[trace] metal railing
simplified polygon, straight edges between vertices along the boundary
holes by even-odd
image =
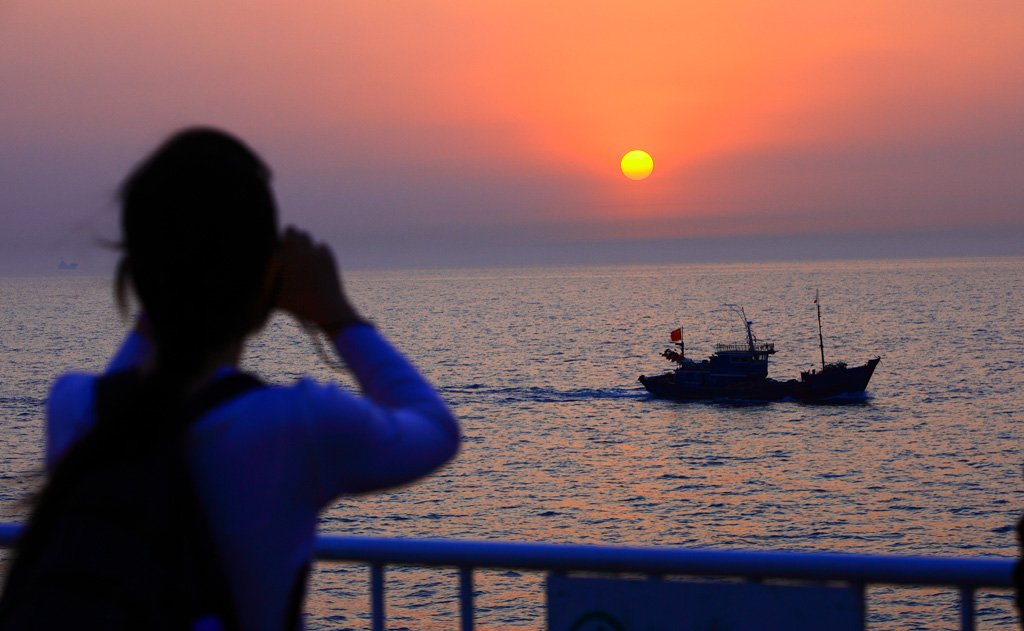
[[[641,574],[657,580],[669,576],[710,577],[731,577],[751,580],[780,579],[816,582],[842,582],[862,587],[869,585],[943,586],[956,588],[960,602],[960,628],[964,631],[974,630],[974,592],[982,588],[1012,588],[1014,560],[1008,558],[932,557],[651,547],[621,547],[567,544],[509,543],[445,540],[318,536],[313,551],[317,560],[367,563],[371,571],[371,616],[374,631],[385,630],[384,574],[386,565],[450,567],[458,568],[461,629],[471,631],[474,627],[473,574],[477,568],[558,572],[591,572]],[[0,546],[11,546],[21,526],[0,523]]]
[[[716,352],[753,352],[774,353],[774,343],[759,342],[755,342],[752,349],[750,344],[746,343],[717,343],[714,348]]]

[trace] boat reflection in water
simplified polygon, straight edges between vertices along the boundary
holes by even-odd
[[[672,332],[671,338],[679,347],[679,352],[669,348],[661,355],[677,365],[671,372],[651,377],[640,375],[639,380],[647,390],[657,397],[683,400],[708,400],[725,399],[755,401],[773,401],[787,399],[802,401],[816,401],[863,393],[880,359],[876,357],[859,366],[849,367],[844,361],[825,363],[819,304],[818,309],[819,333],[822,361],[822,368],[801,372],[800,379],[778,380],[768,377],[769,356],[776,352],[774,344],[758,341],[751,330],[752,322],[747,319],[742,309],[737,310],[743,318],[747,341],[739,344],[717,344],[714,354],[699,362],[686,357],[681,328]]]

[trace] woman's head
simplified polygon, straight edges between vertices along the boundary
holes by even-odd
[[[120,189],[122,242],[125,252],[125,271],[149,319],[162,362],[175,356],[193,361],[243,337],[262,321],[269,309],[268,285],[272,259],[278,243],[276,208],[270,186],[270,171],[254,152],[236,138],[216,129],[198,128],[178,132],[132,172]]]

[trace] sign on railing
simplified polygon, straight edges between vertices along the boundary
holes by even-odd
[[[861,590],[854,586],[765,584],[752,582],[707,582],[565,577],[551,574],[547,582],[548,626],[549,631],[759,631],[766,629],[785,629],[789,631],[862,631],[864,627],[864,611]]]

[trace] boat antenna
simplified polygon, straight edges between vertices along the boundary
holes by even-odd
[[[822,371],[824,371],[825,367],[824,347],[823,342],[821,318],[821,314],[819,296],[819,291],[817,288],[816,291],[815,304],[817,308],[817,313],[819,333],[819,345],[821,356]]]

